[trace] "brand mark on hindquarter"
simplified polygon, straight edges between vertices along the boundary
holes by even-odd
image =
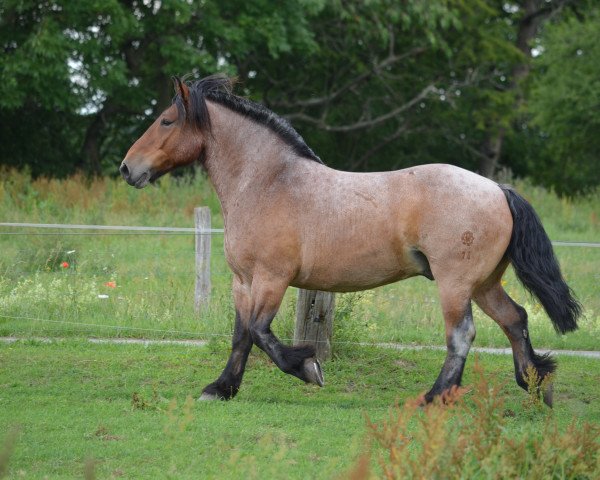
[[[463,245],[470,246],[473,244],[474,238],[474,234],[470,231],[465,231],[462,235],[461,237]]]

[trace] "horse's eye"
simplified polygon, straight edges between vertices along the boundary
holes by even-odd
[[[174,123],[174,122],[165,118],[162,118],[160,124],[163,126],[168,126]]]

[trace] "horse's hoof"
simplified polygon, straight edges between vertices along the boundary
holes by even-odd
[[[209,401],[222,400],[222,398],[215,394],[208,393],[204,391],[198,399],[198,401]]]
[[[304,371],[307,382],[316,384],[321,387],[325,386],[324,385],[324,378],[322,370],[319,361],[315,358],[309,358],[304,361]]]

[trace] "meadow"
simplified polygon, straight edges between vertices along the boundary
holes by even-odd
[[[326,384],[324,388],[304,384],[280,372],[262,352],[253,351],[240,394],[230,402],[194,402],[204,383],[215,378],[226,360],[227,352],[220,344],[205,348],[170,346],[93,345],[74,339],[50,344],[28,341],[0,346],[0,465],[3,433],[17,428],[8,470],[9,478],[83,478],[86,464],[92,463],[97,478],[249,478],[300,479],[323,478],[347,478],[359,455],[369,449],[366,416],[378,424],[387,419],[394,403],[401,403],[429,388],[443,360],[443,352],[421,351],[393,351],[368,347],[348,349],[325,365]],[[548,421],[555,422],[562,433],[572,422],[600,424],[599,360],[562,358],[555,386],[555,406],[554,410],[526,408],[527,395],[513,382],[512,359],[507,356],[479,355],[479,362],[507,399],[499,414],[505,422],[503,429],[511,439],[527,438],[536,443]],[[473,354],[466,367],[465,386],[474,382]],[[483,472],[468,478],[493,478]],[[467,400],[471,406],[477,397],[468,393]],[[375,455],[372,463],[376,475],[378,466]],[[380,448],[374,454],[384,455]]]
[[[198,478],[199,472],[206,478],[329,478],[346,475],[368,445],[365,414],[375,422],[384,421],[392,404],[416,396],[431,386],[445,355],[438,351],[397,351],[356,345],[361,343],[392,342],[420,345],[444,345],[444,329],[434,284],[420,277],[365,293],[338,295],[334,327],[334,358],[325,364],[326,388],[309,387],[279,372],[261,352],[253,350],[242,389],[234,401],[226,403],[195,403],[201,388],[216,377],[226,361],[233,320],[229,273],[222,252],[222,235],[213,235],[211,263],[213,288],[210,303],[198,313],[194,311],[194,240],[191,234],[68,232],[3,227],[0,236],[0,336],[14,336],[23,339],[13,344],[0,344],[0,445],[6,433],[16,428],[8,472],[10,478],[80,478],[93,470],[98,478]],[[218,201],[205,177],[163,178],[158,186],[138,191],[115,179],[33,180],[24,173],[4,171],[0,183],[0,218],[5,222],[22,222],[193,227],[193,207],[209,205],[215,228],[222,227]],[[514,384],[511,357],[480,355],[480,363],[507,398],[502,414],[507,431],[515,437],[539,435],[549,417],[563,430],[574,420],[600,425],[600,368],[597,360],[560,357],[553,412],[532,410],[524,404],[528,396]],[[541,308],[521,288],[510,270],[505,278],[506,289],[529,310],[533,343],[535,348],[598,350],[600,343],[600,248],[555,247],[565,275],[586,309],[578,331],[558,337]],[[519,180],[515,185],[537,209],[552,240],[600,242],[600,193],[571,201]],[[184,338],[209,340],[208,347],[112,345],[90,345],[85,337]],[[477,346],[508,347],[507,339],[493,322],[476,309]],[[273,329],[282,339],[290,340],[293,330],[296,290],[289,289]],[[465,385],[473,381],[473,354],[467,365]],[[54,337],[50,344],[33,337]],[[0,478],[3,451],[0,446]]]

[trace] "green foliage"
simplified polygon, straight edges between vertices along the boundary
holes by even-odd
[[[596,9],[583,18],[571,15],[562,22],[549,25],[545,30],[541,43],[544,50],[534,63],[538,71],[532,89],[528,110],[533,117],[534,135],[539,135],[545,163],[541,169],[536,157],[531,158],[530,174],[545,184],[554,187],[558,193],[571,195],[600,185],[600,118],[598,114],[600,103],[600,10]]]
[[[379,0],[366,3],[329,2],[310,24],[320,48],[298,63],[298,52],[291,52],[277,61],[264,62],[255,68],[258,74],[248,83],[257,96],[277,111],[285,113],[298,126],[310,145],[327,163],[340,168],[355,170],[378,170],[404,167],[418,163],[447,162],[473,168],[476,162],[462,143],[477,145],[478,139],[487,123],[480,119],[494,120],[491,112],[502,119],[508,115],[506,95],[496,94],[495,83],[500,73],[490,75],[488,71],[507,67],[520,58],[510,40],[512,27],[502,20],[505,14],[497,2],[438,1],[434,2],[411,1],[401,3]]]
[[[64,175],[78,168],[97,173],[116,173],[115,167],[133,140],[156,114],[169,104],[172,95],[170,75],[191,73],[197,77],[220,70],[233,74],[239,69],[232,61],[257,53],[275,58],[282,52],[295,48],[310,49],[315,45],[305,17],[320,9],[320,2],[284,2],[277,10],[263,0],[227,2],[183,2],[176,0],[156,2],[131,2],[123,0],[65,2],[9,1],[0,6],[0,44],[4,52],[0,73],[0,118],[2,122],[0,141],[11,146],[0,159],[5,164],[31,167],[34,174]]]
[[[555,373],[548,374],[542,379],[539,375],[538,371],[531,365],[526,368],[524,376],[524,380],[527,386],[527,398],[523,404],[524,408],[539,413],[544,412],[547,407],[544,403],[544,395],[546,391],[552,396],[553,387],[553,383],[555,379]]]
[[[336,300],[335,317],[333,339],[342,343],[346,341],[353,342],[360,342],[366,339],[377,335],[377,323],[373,320],[376,315],[376,310],[374,300],[375,296],[373,290],[368,291],[340,294],[337,295]]]
[[[222,70],[241,79],[239,93],[263,102],[292,121],[313,148],[331,166],[352,170],[384,170],[431,162],[445,162],[476,170],[491,136],[505,132],[507,146],[500,160],[518,174],[531,176],[561,193],[576,194],[598,184],[595,136],[591,134],[597,126],[593,105],[597,96],[597,17],[590,1],[558,15],[562,0],[539,2],[540,19],[552,10],[553,22],[536,42],[545,50],[535,61],[531,109],[515,108],[528,100],[527,82],[517,85],[512,77],[516,66],[527,67],[527,58],[514,42],[525,13],[524,6],[495,0],[466,0],[344,2],[337,0],[278,1],[276,8],[268,0],[146,1],[111,0],[63,1],[7,0],[0,5],[0,47],[4,52],[0,70],[0,164],[29,168],[34,175],[64,176],[78,169],[88,173],[117,175],[117,165],[131,144],[173,97],[169,76],[189,73],[193,79]]]

